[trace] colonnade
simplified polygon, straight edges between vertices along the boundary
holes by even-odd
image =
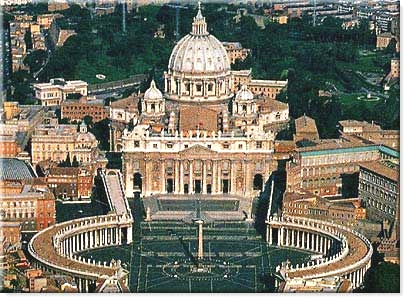
[[[80,233],[74,234],[65,238],[59,242],[57,249],[58,253],[64,256],[72,257],[76,253],[87,250],[97,248],[116,245],[121,245],[123,242],[121,228],[119,227],[106,227],[106,228],[91,230],[86,230]],[[132,242],[132,231],[129,226],[126,230],[126,242],[128,243]]]
[[[49,272],[71,276],[76,281],[79,292],[88,292],[90,284],[95,286],[95,282],[102,277],[114,277],[128,282],[128,272],[122,268],[120,263],[115,261],[108,263],[84,258],[77,255],[82,251],[110,246],[116,246],[125,243],[130,244],[132,241],[132,226],[133,220],[130,215],[125,214],[123,215],[106,215],[73,220],[57,224],[39,232],[31,240],[28,247],[29,253],[35,258],[35,266]]]
[[[309,280],[310,279],[334,276],[342,277],[350,281],[353,289],[359,287],[363,282],[366,271],[370,268],[373,250],[370,241],[362,235],[344,226],[340,226],[329,222],[305,218],[297,217],[282,216],[273,218],[271,217],[266,221],[267,225],[266,236],[267,243],[271,245],[275,244],[279,247],[292,247],[320,254],[323,256],[318,259],[313,259],[305,264],[283,264],[277,268],[277,273],[283,268],[287,273],[285,279],[301,278]]]
[[[279,247],[283,246],[292,247],[300,249],[307,250],[326,255],[331,251],[332,245],[334,240],[326,235],[315,232],[307,230],[281,227],[277,229],[277,241],[275,244]],[[267,228],[266,238],[268,243],[272,246],[274,239],[273,234],[274,232],[274,228]]]

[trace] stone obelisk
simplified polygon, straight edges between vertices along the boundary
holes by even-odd
[[[194,222],[197,224],[198,224],[198,261],[202,260],[203,258],[203,225],[204,221],[202,220],[198,220]]]

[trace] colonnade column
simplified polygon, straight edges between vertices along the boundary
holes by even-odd
[[[285,230],[285,245],[288,246],[289,246],[289,239],[290,241],[289,237],[290,239],[289,234],[289,229],[285,229],[284,232]]]
[[[120,245],[121,245],[121,228],[119,227],[118,226],[116,230],[117,234],[117,244]]]
[[[300,231],[298,230],[296,230],[296,234],[297,238],[296,247],[299,248],[300,246]]]
[[[304,249],[305,247],[305,233],[306,232],[302,231],[302,244],[301,248]]]
[[[94,240],[94,230],[91,230],[90,233],[90,246],[92,249],[95,245]]]
[[[324,237],[322,236],[320,236],[320,251],[319,249],[320,253],[324,254],[323,243],[323,241]]]
[[[278,230],[278,246],[283,246],[283,239],[284,229],[283,227],[279,227]]]
[[[133,243],[132,242],[132,226],[129,226],[127,229],[127,244]]]

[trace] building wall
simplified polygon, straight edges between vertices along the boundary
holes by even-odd
[[[93,122],[97,122],[109,117],[109,109],[102,104],[100,105],[94,105],[85,103],[73,102],[62,102],[61,107],[61,118],[67,118],[71,121],[80,121],[86,116],[90,116],[93,118]]]
[[[38,231],[47,227],[48,227],[48,223],[53,224],[55,223],[55,202],[53,198],[46,198],[43,193],[35,192],[37,193],[10,195],[1,195],[0,211],[4,211],[4,221],[17,222],[21,223],[21,230],[25,232],[31,232]],[[50,218],[48,215],[50,212]]]
[[[53,128],[38,127],[32,137],[32,148],[31,152],[32,162],[34,164],[44,160],[49,160],[59,162],[66,160],[68,154],[72,163],[75,156],[79,163],[89,163],[95,160],[98,155],[97,147],[98,143],[94,136],[88,141],[81,141],[78,133],[76,130],[76,126],[64,125],[65,129],[61,129],[61,126]]]
[[[0,240],[1,238],[0,245],[0,254],[1,256],[4,252],[4,245],[14,245],[19,246],[19,244],[21,240],[21,227],[20,223],[16,222],[10,222],[2,221],[2,225],[0,229]]]
[[[287,163],[287,191],[293,191],[299,188],[306,189],[316,194],[323,196],[333,196],[342,194],[342,179],[343,175],[350,175],[359,172],[359,166],[360,162],[378,160],[380,156],[378,151],[362,151],[341,153],[329,150],[329,152],[322,155],[304,155],[300,153],[296,154],[294,163]]]
[[[3,135],[0,139],[0,157],[15,157],[20,151],[20,149],[17,143],[13,137],[12,138],[8,138],[4,136]]]
[[[199,154],[193,148],[191,151],[175,153],[160,152],[156,153],[123,153],[123,169],[127,196],[132,196],[137,184],[137,173],[142,177],[142,196],[161,193],[188,194],[194,194],[196,190],[204,194],[219,194],[226,193],[250,196],[263,189],[271,174],[277,168],[277,164],[270,153],[253,154],[235,153],[220,153],[207,151],[203,148]],[[260,178],[260,188],[254,190],[254,184],[255,178]]]
[[[367,216],[370,219],[381,223],[386,218],[390,223],[394,220],[397,210],[399,195],[399,187],[397,182],[365,168],[361,167],[359,175],[359,197],[366,206]]]
[[[36,221],[36,228],[38,231],[46,228],[50,226],[55,224],[55,215],[56,217],[55,208],[55,202],[54,197],[45,197],[45,199],[39,199],[37,202],[37,208],[36,210],[37,214]]]

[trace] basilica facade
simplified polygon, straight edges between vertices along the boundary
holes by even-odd
[[[235,89],[234,78],[227,53],[222,43],[208,32],[206,21],[199,6],[197,15],[193,20],[191,32],[181,39],[174,48],[169,59],[168,69],[164,74],[164,94],[159,90],[153,80],[147,91],[136,101],[138,110],[133,117],[133,127],[125,127],[113,145],[115,149],[122,152],[125,190],[127,197],[133,197],[137,192],[144,196],[168,193],[178,195],[199,193],[213,195],[228,194],[252,197],[258,194],[264,187],[271,174],[278,167],[275,158],[274,143],[277,133],[286,126],[289,120],[289,109],[287,104],[279,102],[267,96],[254,94],[244,82],[239,89]]]

